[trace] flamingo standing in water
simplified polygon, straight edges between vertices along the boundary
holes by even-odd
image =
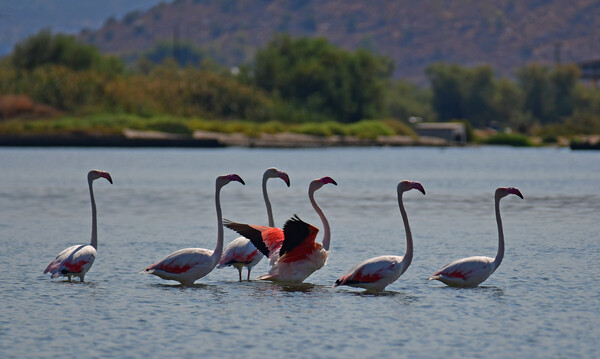
[[[268,257],[272,266],[268,273],[258,277],[259,280],[266,280],[291,283],[301,283],[315,271],[321,268],[326,262],[330,245],[330,226],[323,212],[314,199],[314,192],[326,184],[338,184],[330,177],[324,177],[311,181],[308,192],[310,202],[322,221],[324,229],[324,234],[322,244],[315,243],[318,228],[304,222],[296,216],[288,220],[284,226],[283,230],[269,227],[244,224],[226,221],[224,225],[249,239],[262,253]]]
[[[352,268],[343,276],[336,281],[333,287],[344,285],[363,288],[369,291],[380,291],[384,290],[386,286],[397,280],[408,268],[411,263],[413,256],[413,241],[408,219],[403,203],[402,197],[403,193],[412,189],[416,189],[425,194],[425,190],[421,184],[417,182],[404,180],[397,185],[397,195],[399,207],[405,228],[407,245],[405,255],[403,256],[394,256],[390,255],[377,257],[366,260],[358,264]]]
[[[428,278],[428,280],[438,280],[450,286],[463,287],[475,287],[486,280],[499,266],[503,260],[504,252],[504,238],[499,203],[502,198],[510,194],[514,194],[523,199],[523,196],[517,188],[509,187],[501,187],[496,189],[495,194],[495,212],[499,236],[499,245],[497,254],[495,259],[483,256],[475,256],[457,260],[448,264]]]
[[[236,181],[245,184],[241,177],[236,174],[218,176],[216,180],[215,203],[217,216],[218,230],[217,245],[214,251],[202,248],[188,248],[179,250],[169,255],[160,261],[146,268],[145,272],[159,277],[166,280],[175,280],[186,286],[194,285],[194,281],[205,276],[213,270],[221,257],[223,246],[223,232],[222,215],[220,203],[220,192],[222,187],[232,181]]]
[[[89,245],[75,245],[68,248],[59,253],[55,259],[50,263],[44,271],[44,274],[50,272],[51,278],[55,278],[59,276],[67,276],[70,283],[72,276],[79,277],[81,282],[84,282],[84,277],[93,264],[97,253],[97,220],[96,207],[92,185],[93,181],[99,178],[105,178],[112,184],[112,178],[108,172],[97,170],[90,170],[87,175],[92,209],[92,226],[91,241]]]
[[[247,266],[248,272],[247,279],[249,282],[251,269],[262,259],[263,255],[252,243],[250,240],[242,236],[235,239],[227,245],[223,253],[217,268],[223,268],[229,266],[235,267],[239,272],[239,281],[242,281],[242,268]],[[269,168],[264,173],[262,181],[262,191],[267,210],[269,227],[274,227],[274,222],[271,204],[268,197],[266,184],[269,178],[281,178],[289,188],[290,184],[289,176],[286,173],[275,168]]]

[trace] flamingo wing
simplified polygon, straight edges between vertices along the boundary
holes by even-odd
[[[281,248],[284,238],[284,234],[282,229],[273,227],[245,224],[224,220],[224,224],[226,227],[235,231],[241,235],[249,239],[256,248],[262,253],[269,258]]]
[[[317,228],[303,221],[295,214],[294,217],[290,218],[285,224],[283,229],[284,239],[280,251],[280,256],[292,251],[305,241],[310,241],[314,244],[315,239],[318,232]]]
[[[306,258],[317,250],[320,250],[322,246],[314,241],[319,230],[315,227],[303,221],[296,215],[285,223],[283,230],[284,236],[284,240],[279,252],[280,260],[289,263],[299,261]]]
[[[56,258],[48,265],[43,274],[50,272],[53,279],[61,275],[76,274],[82,273],[85,274],[93,264],[96,256],[96,250],[90,245],[75,245],[67,248],[58,254]]]

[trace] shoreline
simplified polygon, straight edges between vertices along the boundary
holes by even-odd
[[[454,144],[440,138],[424,137],[417,139],[407,136],[382,136],[376,139],[363,139],[351,136],[335,136],[325,137],[291,133],[263,134],[257,137],[248,136],[240,133],[230,134],[202,131],[195,131],[193,135],[174,134],[150,131],[129,130],[123,130],[123,134],[42,134],[20,135],[0,135],[0,147],[115,147],[136,148],[151,147],[165,148],[169,147],[178,148],[209,148],[232,147],[263,148],[309,148],[332,147],[375,147],[392,146],[396,147],[415,146],[432,146],[436,147],[463,146],[459,144]]]

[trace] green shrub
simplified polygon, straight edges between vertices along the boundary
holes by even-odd
[[[375,139],[380,136],[391,136],[396,133],[389,127],[380,121],[370,120],[363,120],[353,124],[347,126],[347,130],[349,135],[355,136],[360,138],[369,139]]]
[[[532,146],[531,142],[527,136],[519,134],[503,133],[499,133],[488,137],[482,141],[486,144],[495,145],[506,145],[518,147],[525,147]]]

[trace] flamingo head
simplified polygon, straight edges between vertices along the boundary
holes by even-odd
[[[404,180],[400,182],[399,183],[397,188],[398,192],[399,193],[404,192],[412,189],[416,189],[418,190],[425,195],[426,193],[424,188],[419,182],[413,181]]]
[[[224,175],[217,177],[217,185],[222,186],[226,185],[227,184],[232,181],[236,181],[241,183],[245,186],[245,183],[241,177],[239,175],[235,174],[230,174],[228,175]]]
[[[285,182],[288,187],[290,187],[290,180],[288,174],[285,172],[281,171],[274,167],[271,167],[266,170],[264,174],[263,180],[265,180],[269,178],[280,178]]]
[[[113,183],[112,178],[108,172],[94,169],[94,170],[89,171],[88,176],[88,181],[90,182],[95,180],[99,178],[104,178],[108,180],[112,185]]]
[[[516,195],[522,199],[524,198],[520,191],[517,188],[513,187],[499,187],[498,189],[497,187],[495,194],[497,198],[502,198],[510,194],[512,194]]]
[[[323,186],[323,185],[331,183],[335,185],[337,185],[336,181],[330,177],[326,176],[312,181],[311,182],[308,190],[313,192],[317,190]]]

